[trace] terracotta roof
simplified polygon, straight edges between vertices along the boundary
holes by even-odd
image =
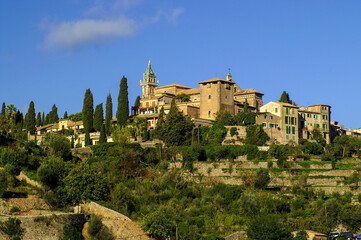
[[[189,95],[200,94],[200,88],[193,88],[191,89],[183,90],[178,93],[179,94],[187,94]]]
[[[173,87],[179,88],[190,89],[190,87],[185,86],[178,84],[175,83],[167,85],[161,87],[157,87],[157,89],[159,89]]]
[[[218,78],[211,78],[213,79],[204,80],[206,81],[199,82],[199,84],[203,84],[213,82],[219,82],[217,81],[225,82],[231,84],[236,84],[232,81],[229,81],[224,79]]]
[[[315,105],[311,105],[308,107],[317,106],[325,106],[332,107],[330,105],[324,104],[313,104]]]
[[[264,94],[254,89],[241,89],[237,91],[234,95],[239,95],[243,94],[256,93],[263,95],[264,95]]]
[[[270,103],[276,103],[286,107],[299,108],[299,107],[288,103],[280,102],[270,101],[272,102],[270,102],[266,104],[262,106],[264,106]]]

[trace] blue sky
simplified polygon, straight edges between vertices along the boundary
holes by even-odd
[[[120,80],[123,75],[127,77],[130,103],[134,104],[136,96],[141,94],[140,81],[150,59],[161,86],[175,83],[198,88],[198,82],[215,77],[225,78],[229,67],[234,80],[242,89],[253,88],[264,93],[264,103],[278,100],[283,90],[287,91],[292,99],[301,107],[319,103],[332,105],[332,119],[349,128],[361,128],[360,94],[361,79],[361,0],[342,1],[336,0],[231,0],[225,1],[185,0],[181,1],[163,0],[51,0],[47,1],[33,0],[5,0],[0,2],[0,102],[12,103],[25,114],[32,99],[35,103],[36,111],[48,113],[54,103],[58,108],[59,117],[66,111],[70,114],[81,111],[85,89],[90,88],[94,96],[94,105],[105,103],[108,92],[112,95],[115,115]]]

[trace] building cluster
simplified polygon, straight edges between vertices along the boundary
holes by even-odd
[[[200,81],[198,88],[193,88],[174,83],[169,85],[159,87],[159,81],[156,80],[156,75],[149,60],[148,66],[143,75],[143,79],[139,81],[142,88],[142,95],[138,107],[132,107],[132,117],[145,118],[147,122],[148,129],[154,129],[156,126],[160,109],[164,108],[165,115],[169,112],[172,100],[175,99],[178,109],[185,115],[189,115],[192,119],[196,127],[205,126],[210,126],[215,119],[217,112],[223,111],[227,111],[234,115],[244,110],[246,104],[251,111],[261,113],[256,116],[256,123],[262,125],[264,130],[269,136],[272,143],[286,144],[290,142],[298,143],[300,138],[307,139],[311,139],[313,130],[318,129],[327,142],[330,143],[334,137],[341,134],[356,135],[361,135],[361,129],[351,130],[346,129],[335,121],[331,121],[331,106],[324,104],[317,104],[306,107],[293,105],[288,103],[272,101],[263,105],[263,98],[264,94],[254,89],[241,89],[233,80],[230,73],[226,74],[226,79],[216,78]],[[82,121],[75,122],[69,119],[62,119],[58,123],[50,124],[37,128],[37,142],[41,142],[43,134],[47,132],[55,132],[73,129],[77,138],[74,145],[84,146],[85,142],[85,136],[82,130],[83,126]],[[91,133],[90,137],[94,145],[99,141],[99,133]],[[111,122],[116,123],[116,119],[114,116]],[[108,141],[112,141],[111,137],[108,137]],[[239,133],[243,136],[246,133]]]
[[[214,78],[199,82],[199,88],[193,88],[177,84],[172,84],[160,87],[155,74],[149,62],[140,84],[142,88],[142,96],[139,107],[133,111],[134,116],[146,118],[148,123],[148,128],[155,128],[158,118],[158,112],[163,107],[166,114],[169,111],[171,102],[175,97],[178,109],[185,115],[190,115],[196,126],[210,125],[212,120],[215,120],[217,111],[229,111],[233,116],[244,109],[245,102],[247,102],[251,111],[265,113],[257,115],[256,123],[261,124],[266,132],[270,137],[272,142],[284,144],[291,141],[298,143],[299,138],[310,139],[312,130],[318,128],[328,144],[333,138],[330,106],[325,104],[317,104],[306,107],[298,106],[287,103],[279,102],[270,102],[264,105],[262,98],[264,94],[254,89],[242,89],[234,82],[230,73],[226,74],[226,79]]]

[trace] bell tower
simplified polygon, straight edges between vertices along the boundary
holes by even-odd
[[[152,69],[150,59],[146,70],[143,74],[143,80],[144,81],[140,80],[140,84],[142,87],[142,98],[150,98],[154,96],[155,92],[155,89],[158,85],[159,83],[160,82],[156,81],[156,75]]]

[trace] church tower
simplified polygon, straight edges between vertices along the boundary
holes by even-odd
[[[140,80],[140,84],[142,87],[142,98],[150,98],[154,96],[155,92],[155,88],[158,86],[159,82],[157,81],[156,80],[156,75],[153,71],[150,60],[149,61],[148,66],[144,74],[143,75],[143,80],[144,81]]]

